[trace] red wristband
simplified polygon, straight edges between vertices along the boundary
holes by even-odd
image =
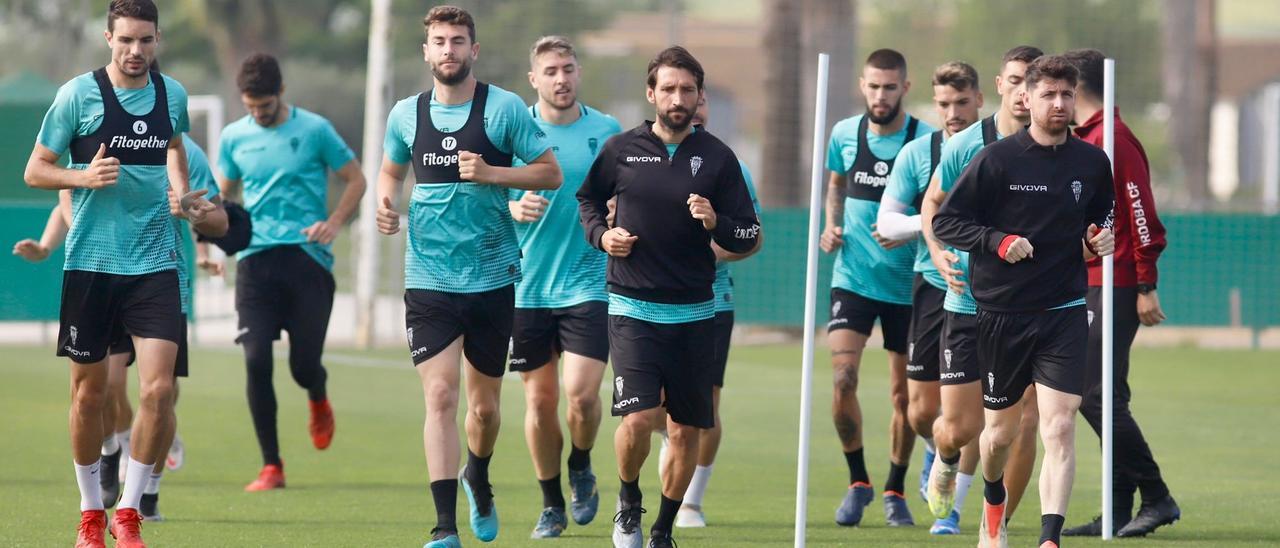
[[[1011,234],[1002,239],[998,247],[997,254],[1000,259],[1005,259],[1008,248],[1021,236]]]

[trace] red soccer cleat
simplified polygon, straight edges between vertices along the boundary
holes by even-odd
[[[110,534],[116,539],[115,548],[145,548],[146,546],[141,537],[141,516],[134,508],[122,508],[117,511],[113,517],[110,528]]]
[[[309,402],[311,414],[309,430],[314,446],[320,451],[328,448],[334,435],[335,427],[334,415],[329,401],[325,399],[318,402],[313,401]]]
[[[256,479],[245,487],[245,492],[252,492],[263,491],[285,487],[285,480],[282,465],[267,464],[263,467]]]
[[[82,517],[78,529],[78,533],[75,548],[105,548],[106,514],[104,510],[87,510],[82,512]]]

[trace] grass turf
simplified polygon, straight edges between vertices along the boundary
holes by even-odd
[[[307,436],[305,394],[291,382],[285,360],[278,357],[276,376],[282,453],[287,464],[288,488],[267,493],[245,494],[241,488],[256,475],[260,462],[244,397],[242,361],[237,349],[195,349],[192,378],[183,383],[178,415],[187,450],[186,467],[163,480],[161,509],[168,521],[144,526],[144,537],[155,546],[421,546],[435,520],[422,452],[422,392],[402,348],[363,353],[337,349],[328,353],[329,392],[337,412],[337,434],[330,450],[315,452]],[[1275,464],[1280,444],[1268,427],[1280,421],[1275,388],[1280,382],[1280,353],[1180,349],[1136,351],[1131,381],[1137,395],[1133,407],[1185,517],[1146,540],[1116,541],[1117,546],[1215,546],[1280,544],[1280,499],[1273,491],[1280,481]],[[797,345],[755,347],[734,347],[724,399],[725,437],[705,505],[710,528],[675,531],[681,546],[784,546],[792,543],[800,351]],[[7,347],[0,350],[0,406],[3,464],[0,468],[0,544],[7,546],[69,545],[73,540],[78,498],[72,472],[67,431],[67,365],[47,348]],[[826,366],[819,363],[816,373],[808,527],[809,546],[973,546],[981,498],[979,481],[967,501],[960,537],[930,537],[928,509],[915,492],[922,449],[918,443],[907,480],[915,528],[886,528],[878,498],[868,509],[862,528],[836,527],[831,516],[845,489],[847,474],[827,412],[831,389]],[[495,546],[608,546],[617,487],[611,439],[618,420],[606,416],[592,460],[601,481],[601,510],[593,524],[570,527],[559,541],[528,541],[541,501],[522,434],[523,397],[518,378],[508,377],[503,396],[504,425],[491,469],[503,528]],[[862,376],[868,466],[878,489],[887,471],[888,394],[885,354],[868,350]],[[1077,426],[1078,470],[1067,525],[1079,524],[1097,513],[1100,499],[1098,442],[1082,419]],[[1011,525],[1011,545],[1032,546],[1040,533],[1035,481]],[[641,478],[648,508],[645,531],[657,512],[656,445]],[[480,545],[465,526],[466,500],[460,495],[458,511],[464,545]],[[1066,540],[1068,545],[1101,545],[1099,539]]]

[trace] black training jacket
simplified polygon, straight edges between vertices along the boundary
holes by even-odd
[[[611,292],[646,301],[664,303],[695,303],[714,299],[712,286],[715,276],[715,258],[709,244],[712,239],[728,252],[743,253],[755,248],[760,228],[737,158],[727,145],[701,127],[686,137],[670,157],[663,141],[653,133],[649,121],[629,131],[612,137],[605,144],[577,194],[582,225],[589,244],[601,249],[601,237],[609,228],[606,221],[608,199],[617,196],[615,224],[637,237],[629,257],[608,259],[607,278]],[[718,216],[715,231],[706,231],[701,222],[691,217],[687,201],[691,193],[707,198]]]
[[[980,309],[996,312],[1026,312],[1050,309],[1085,297],[1087,277],[1081,242],[1090,223],[1109,229],[1114,207],[1114,193],[1109,160],[1103,151],[1072,136],[1062,145],[1045,147],[1036,143],[1025,128],[1015,135],[992,144],[980,151],[960,176],[933,221],[933,230],[940,240],[970,253],[972,291]],[[1007,235],[1025,236],[1033,246],[1033,256],[1011,265],[998,256],[998,248]]]

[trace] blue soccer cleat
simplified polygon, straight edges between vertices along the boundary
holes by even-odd
[[[928,484],[931,471],[935,458],[935,452],[926,447],[924,454],[924,459],[919,481],[919,491],[926,504],[929,500],[928,493]]]
[[[854,526],[859,525],[863,515],[865,507],[870,504],[874,497],[872,486],[864,482],[858,482],[850,485],[840,505],[836,511],[835,520],[838,525],[845,526]]]
[[[459,479],[470,506],[470,525],[473,532],[478,539],[484,542],[490,542],[497,537],[499,530],[498,514],[492,495],[492,489],[490,485],[482,485],[472,486],[465,476],[466,468],[465,465],[459,475]],[[483,500],[487,505],[478,504],[476,491],[480,491]]]
[[[574,522],[579,525],[585,525],[591,522],[598,512],[599,498],[596,477],[589,466],[583,470],[579,471],[569,470],[569,480],[571,496],[570,509]]]
[[[914,521],[908,506],[905,496],[900,493],[890,491],[886,491],[883,496],[886,525],[893,527],[898,527],[915,526]]]
[[[934,535],[957,535],[961,533],[959,525],[960,516],[959,513],[953,510],[947,518],[940,519],[936,519],[929,532]]]
[[[444,531],[434,528],[431,534],[433,539],[424,544],[423,548],[461,548],[461,543],[456,531]]]

